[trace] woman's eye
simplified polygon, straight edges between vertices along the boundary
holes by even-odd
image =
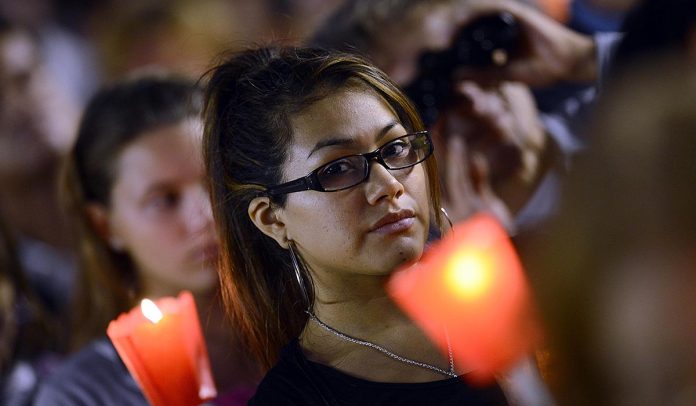
[[[172,192],[165,192],[152,197],[149,202],[150,206],[158,210],[167,210],[172,209],[177,207],[180,201],[180,197],[178,193]]]
[[[382,149],[382,154],[383,158],[391,158],[400,157],[404,156],[408,154],[410,150],[410,144],[406,141],[402,140],[398,140],[387,145]]]
[[[356,169],[352,162],[348,160],[341,160],[328,164],[321,172],[321,177],[329,177],[340,176],[350,172]]]

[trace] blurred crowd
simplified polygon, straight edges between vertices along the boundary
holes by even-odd
[[[532,362],[546,389],[520,379],[508,389],[521,405],[542,402],[565,404],[694,404],[696,400],[696,323],[692,245],[696,242],[696,195],[693,187],[696,170],[696,8],[691,0],[152,0],[132,1],[11,0],[0,2],[0,405],[73,404],[86,385],[97,385],[93,371],[110,371],[102,379],[119,379],[111,388],[98,389],[99,404],[144,404],[145,400],[104,335],[107,323],[145,297],[173,296],[185,289],[194,292],[220,393],[218,404],[246,404],[263,374],[244,346],[244,340],[225,320],[215,267],[218,250],[201,153],[203,94],[200,78],[225,54],[264,44],[323,47],[365,56],[394,80],[416,102],[434,139],[444,208],[455,223],[481,210],[493,213],[509,231],[521,253],[547,329],[547,341]],[[520,41],[498,61],[470,65],[455,63],[449,71],[428,71],[427,58],[444,58],[462,28],[491,12],[512,16]],[[423,93],[426,86],[445,86],[445,93]]]

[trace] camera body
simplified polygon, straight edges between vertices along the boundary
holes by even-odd
[[[415,104],[423,119],[426,127],[430,127],[436,120],[440,110],[452,102],[452,83],[453,75],[457,68],[462,66],[477,67],[481,68],[502,66],[521,49],[521,30],[519,24],[513,15],[505,12],[482,16],[461,28],[454,37],[452,44],[448,49],[437,52],[427,52],[422,54],[419,61],[419,76],[405,88],[405,92]]]

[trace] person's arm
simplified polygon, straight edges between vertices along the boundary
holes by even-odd
[[[557,149],[541,120],[533,98],[527,86],[520,83],[502,82],[492,86],[483,86],[470,81],[463,81],[456,84],[457,102],[444,111],[433,129],[441,181],[443,185],[443,204],[455,222],[465,219],[473,212],[483,210],[491,212],[505,224],[510,232],[514,232],[513,219],[533,195],[540,182],[556,159]]]

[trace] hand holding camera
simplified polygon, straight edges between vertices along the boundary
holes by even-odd
[[[547,171],[553,159],[547,153],[552,142],[547,136],[531,93],[525,84],[506,81],[505,73],[538,63],[539,59],[532,51],[539,48],[529,42],[528,17],[514,8],[511,12],[494,8],[491,1],[485,11],[464,22],[453,37],[450,47],[444,51],[423,53],[421,57],[419,75],[406,89],[435,135],[445,193],[444,197],[452,210],[463,214],[473,208],[454,209],[455,201],[476,202],[477,210],[485,206],[509,224],[513,215],[523,207],[534,192],[539,181]],[[466,145],[462,156],[458,158],[451,155],[453,138],[461,139]],[[462,79],[462,72],[481,72],[479,83]],[[468,178],[465,183],[450,180]],[[508,212],[502,210],[501,201]],[[479,197],[472,200],[471,195]]]
[[[519,24],[512,14],[504,12],[494,14],[484,15],[461,27],[455,35],[450,47],[446,50],[434,52],[426,52],[421,55],[419,62],[419,76],[404,89],[418,109],[427,127],[431,126],[436,120],[440,110],[444,107],[452,104],[455,96],[453,93],[456,71],[462,67],[490,68],[503,66],[520,51],[522,39]]]

